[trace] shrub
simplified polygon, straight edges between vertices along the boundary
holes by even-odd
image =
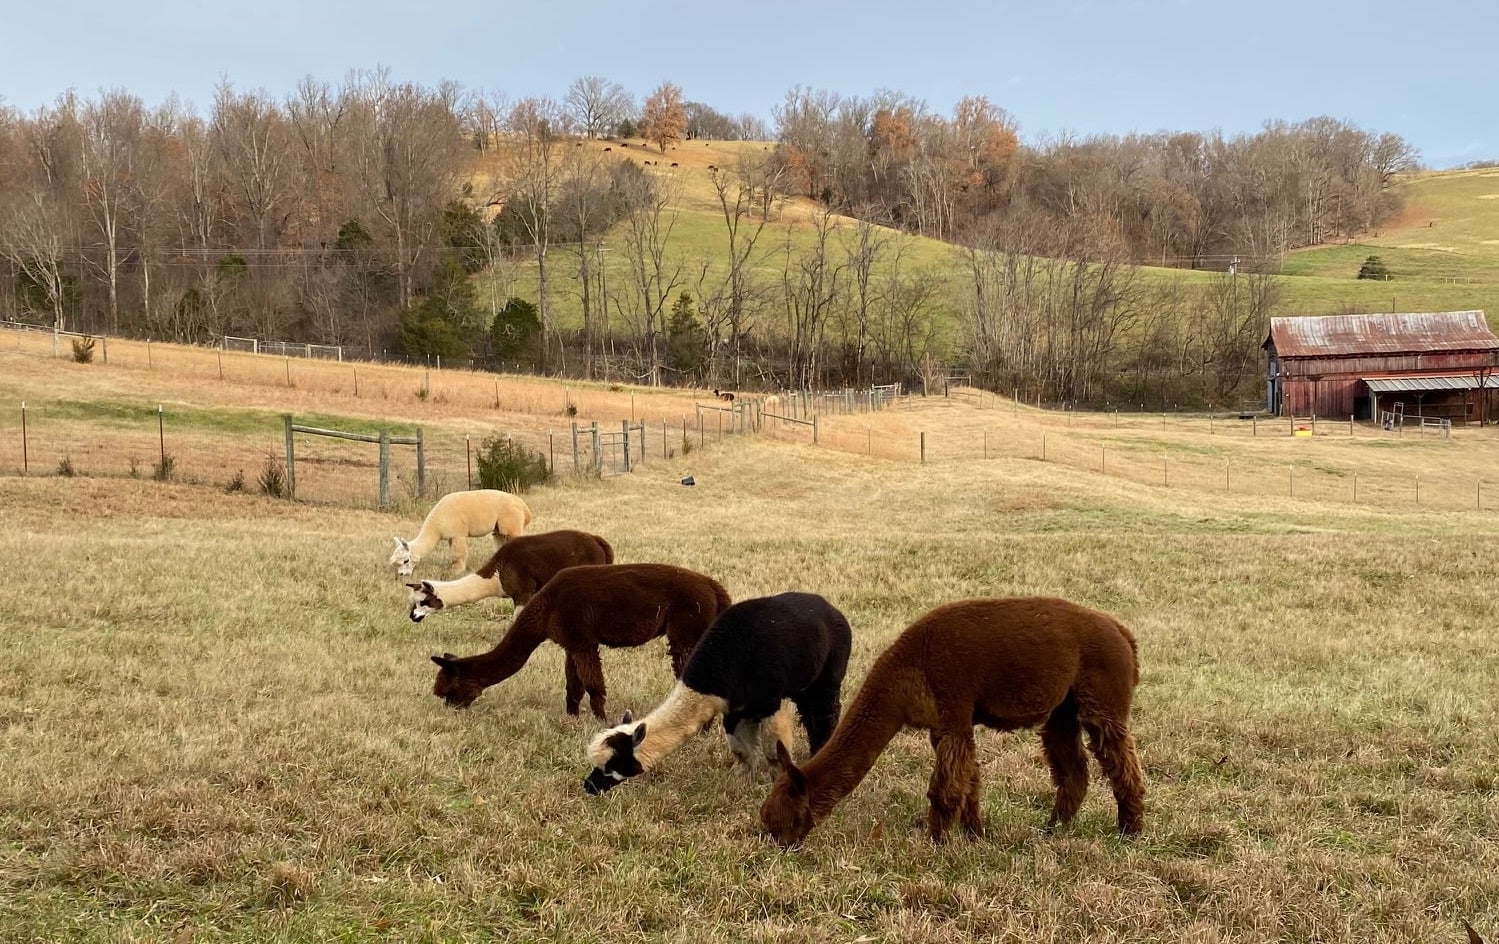
[[[58,475],[64,477],[74,477],[77,473],[73,465],[69,456],[64,456],[59,462],[57,470]]]
[[[275,454],[267,454],[265,465],[258,479],[259,488],[262,493],[269,496],[279,498],[284,496],[286,489],[286,476],[284,467]]]
[[[153,479],[162,482],[169,481],[173,478],[175,471],[175,457],[171,454],[163,454],[159,460],[153,464]]]
[[[1378,255],[1370,255],[1363,263],[1357,275],[1357,279],[1389,280],[1391,276],[1387,266],[1382,261]]]
[[[97,340],[90,336],[72,339],[71,343],[73,358],[76,363],[85,364],[92,363]]]
[[[495,436],[484,440],[477,455],[480,487],[518,493],[550,481],[552,476],[548,468],[546,456],[537,450],[533,450],[507,436]]]

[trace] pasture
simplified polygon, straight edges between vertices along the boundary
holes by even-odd
[[[569,481],[527,494],[537,530],[573,527],[605,535],[622,561],[667,561],[715,576],[736,599],[799,588],[820,592],[847,614],[855,632],[845,703],[886,643],[931,606],[966,597],[1052,593],[1114,613],[1139,637],[1142,674],[1133,721],[1147,783],[1145,833],[1122,842],[1099,773],[1076,823],[1052,836],[1041,832],[1053,793],[1035,734],[978,733],[987,839],[932,845],[924,828],[931,750],[924,735],[900,734],[866,780],[800,848],[783,853],[761,833],[756,812],[770,785],[738,780],[718,731],[694,739],[650,773],[598,799],[583,794],[584,746],[600,724],[564,716],[561,651],[545,645],[519,674],[457,713],[432,696],[432,653],[488,650],[508,623],[509,604],[492,601],[410,624],[403,590],[385,563],[391,533],[410,533],[421,516],[293,504],[201,487],[121,478],[0,477],[0,506],[13,565],[0,597],[9,667],[0,677],[0,940],[139,941],[1357,941],[1462,941],[1464,919],[1490,939],[1499,929],[1499,670],[1495,669],[1499,519],[1489,512],[1443,512],[1161,487],[1025,457],[918,465],[781,440],[744,438],[605,481]],[[661,643],[603,653],[612,713],[649,710],[672,687]],[[1494,461],[1486,429],[1436,448],[1384,449],[1380,460],[1416,474]],[[134,390],[159,375],[48,364],[46,375]],[[1222,437],[1173,428],[1159,436],[1179,450],[1226,448]],[[223,406],[229,387],[178,382],[182,400]],[[9,384],[44,384],[40,361],[11,359]],[[405,417],[435,408],[405,395],[367,410]],[[313,392],[238,391],[263,408]],[[416,575],[441,576],[440,553]],[[1288,440],[1233,448],[1294,449]]]

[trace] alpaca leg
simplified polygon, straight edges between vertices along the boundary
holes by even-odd
[[[587,692],[592,713],[600,720],[606,720],[606,695],[605,682],[599,653],[596,649],[577,651],[572,654],[579,676]]]
[[[972,770],[967,792],[960,813],[962,823],[967,834],[972,838],[981,838],[984,834],[984,826],[982,821],[980,800],[981,794],[981,778],[979,768],[975,760]]]
[[[574,653],[567,652],[564,659],[566,693],[566,713],[575,716],[579,714],[580,705],[585,691],[584,683],[577,666]]]
[[[841,706],[837,690],[833,689],[830,698],[827,693],[810,691],[801,693],[793,698],[808,739],[809,756],[816,754],[830,737],[837,724],[841,711]]]
[[[677,627],[668,627],[667,635],[668,647],[674,678],[680,678],[686,663],[696,643],[695,639],[691,640],[684,638],[684,634],[678,631]]]
[[[1125,724],[1111,720],[1099,720],[1086,724],[1089,737],[1089,746],[1111,784],[1118,808],[1118,827],[1121,833],[1131,834],[1140,832],[1143,827],[1144,780],[1132,736]]]
[[[778,768],[779,762],[776,747],[777,743],[783,744],[789,754],[794,746],[794,705],[789,701],[784,703],[776,712],[762,723],[761,748],[767,767],[773,770]]]
[[[741,712],[728,712],[723,717],[723,724],[726,742],[733,757],[736,769],[748,768],[750,761],[749,750],[740,727],[750,725]]]
[[[463,575],[467,571],[468,539],[466,535],[459,534],[452,537],[450,541],[453,558],[452,566],[455,577]]]
[[[955,816],[963,811],[976,772],[975,746],[971,727],[960,731],[932,732],[931,739],[937,757],[928,792],[930,806],[928,822],[930,834],[934,841],[942,841],[945,833]]]
[[[1053,711],[1040,732],[1045,754],[1057,792],[1053,809],[1047,823],[1048,830],[1071,822],[1085,798],[1089,783],[1089,773],[1074,699],[1070,696]]]

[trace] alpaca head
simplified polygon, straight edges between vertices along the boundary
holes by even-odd
[[[810,832],[814,825],[806,781],[802,771],[796,767],[784,745],[777,741],[777,758],[783,772],[760,809],[760,818],[763,826],[782,847],[788,847],[799,842]]]
[[[414,562],[411,555],[409,542],[397,536],[394,538],[395,547],[388,561],[389,564],[397,567],[398,576],[408,576],[414,571]]]
[[[463,665],[453,653],[445,653],[441,656],[431,656],[432,661],[440,667],[433,689],[434,695],[443,699],[451,708],[468,708],[482,693],[484,686],[466,674]]]
[[[406,585],[411,591],[409,617],[412,622],[420,622],[430,613],[444,608],[444,602],[437,594],[430,580],[418,583],[407,583]]]
[[[633,724],[632,715],[627,711],[622,718],[620,725],[603,732],[595,738],[588,748],[588,757],[596,766],[584,781],[585,791],[591,795],[601,795],[625,780],[640,774],[645,770],[635,755],[635,748],[643,742],[646,732],[645,722]]]

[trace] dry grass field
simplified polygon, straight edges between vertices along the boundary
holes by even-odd
[[[1491,513],[1169,486],[1021,454],[918,462],[857,454],[858,423],[888,423],[891,442],[920,429],[971,445],[984,428],[1172,455],[1380,465],[1395,476],[1492,469],[1491,430],[1470,430],[1448,442],[1248,436],[1176,420],[1128,428],[951,401],[827,423],[835,443],[815,448],[793,438],[737,438],[606,481],[571,480],[528,494],[538,530],[575,526],[606,535],[623,561],[669,561],[715,575],[737,599],[795,588],[821,592],[848,614],[856,634],[845,699],[890,638],[932,605],[969,596],[1052,593],[1116,613],[1139,636],[1143,666],[1134,723],[1148,782],[1146,833],[1124,842],[1113,833],[1113,802],[1098,780],[1073,828],[1041,832],[1052,794],[1035,734],[979,734],[987,839],[932,846],[923,827],[931,753],[924,734],[900,734],[864,783],[800,848],[784,853],[760,834],[755,812],[769,786],[736,778],[718,734],[698,737],[649,775],[596,799],[582,793],[583,749],[597,722],[564,717],[560,651],[544,646],[521,673],[458,713],[431,696],[433,652],[482,652],[504,631],[510,607],[488,602],[411,625],[397,581],[384,565],[390,533],[410,531],[419,515],[288,503],[219,489],[123,478],[0,477],[0,508],[13,569],[0,594],[9,668],[0,678],[0,941],[1132,941],[1463,942],[1465,919],[1490,941],[1499,931],[1499,675],[1493,660],[1499,602],[1499,518]],[[181,408],[281,410],[290,396],[328,415],[439,423],[439,406],[405,395],[377,404],[303,388],[176,380]],[[163,373],[2,356],[7,395],[117,399],[142,395]],[[649,709],[671,686],[663,644],[603,654],[612,709]],[[615,414],[631,393],[599,389],[598,411]]]

